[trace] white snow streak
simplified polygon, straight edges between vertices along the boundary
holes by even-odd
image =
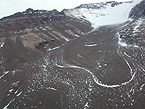
[[[65,41],[69,41],[71,40],[65,37],[63,38]]]
[[[144,83],[140,88],[141,91],[145,85]]]
[[[22,94],[22,90],[18,95],[17,93],[17,97],[21,95]]]
[[[71,65],[66,64],[65,66],[57,65],[59,64],[55,63],[56,66],[62,68],[74,68],[84,70],[89,73],[90,73],[93,78],[94,82],[100,86],[108,88],[119,87],[125,85],[126,85],[131,82],[134,78],[136,73],[133,74],[132,70],[128,62],[126,61],[128,60],[125,60],[130,69],[130,74],[131,72],[132,76],[130,80],[122,83],[120,84],[114,85],[110,85],[102,83],[92,72],[87,69],[86,69],[82,67]]]
[[[97,44],[87,44],[84,46],[92,47],[93,46],[97,46]]]
[[[130,56],[129,56],[125,51],[124,54],[125,55],[128,57],[132,57]]]
[[[3,109],[8,109],[8,107],[15,99],[15,98],[11,100]]]
[[[49,87],[45,89],[56,90],[54,91],[58,90],[52,87]]]
[[[4,77],[5,75],[9,73],[9,71],[7,71],[5,72],[4,73],[1,77],[0,75],[0,79]]]
[[[3,42],[0,47],[1,49],[3,47],[5,43]]]
[[[119,41],[118,39],[118,44],[122,46],[127,47],[127,45],[118,35],[118,37]]]
[[[90,108],[89,107],[88,102],[87,102],[84,107],[84,109]]]
[[[142,22],[142,19],[139,19],[137,22],[137,24],[134,28],[134,32],[133,30],[134,33],[138,31],[137,28],[138,30],[138,26],[139,28]]]
[[[81,37],[79,35],[75,34],[76,37]]]

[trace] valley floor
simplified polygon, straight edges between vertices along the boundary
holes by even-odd
[[[9,71],[0,76],[0,93],[4,96],[0,96],[0,108],[9,109],[18,108],[35,108],[40,109],[44,108],[48,109],[69,108],[76,109],[117,108],[132,108],[141,109],[145,108],[144,100],[145,96],[145,63],[144,56],[145,52],[144,43],[136,46],[123,46],[118,43],[118,35],[119,29],[121,25],[116,26],[107,26],[101,27],[85,35],[74,39],[67,42],[61,46],[51,50],[46,54],[35,60],[31,62],[27,63],[22,67],[13,71]]]

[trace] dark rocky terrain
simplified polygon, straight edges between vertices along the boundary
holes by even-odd
[[[16,69],[19,65],[20,63],[20,66],[25,63],[36,58],[42,54],[46,53],[46,52],[55,47],[62,45],[64,42],[74,38],[74,37],[78,37],[87,32],[91,30],[90,23],[88,22],[80,23],[80,21],[73,19],[69,18],[63,14],[62,13],[64,12],[59,12],[56,10],[49,11],[43,10],[39,10],[27,9],[27,10],[21,13],[21,12],[15,14],[4,18],[0,20],[1,29],[0,30],[0,43],[1,45],[5,44],[4,45],[1,49],[1,59],[5,58],[7,60],[5,64],[7,65],[2,69],[5,70],[9,70]]]
[[[0,19],[0,87],[0,108],[7,109],[47,109],[89,109],[124,108],[145,109],[145,57],[145,31],[144,0],[140,4],[136,5],[131,11],[129,17],[135,19],[130,22],[126,22],[121,24],[102,26],[96,29],[93,29],[90,22],[65,15],[64,10],[61,13],[56,10],[51,11],[27,9],[26,11],[17,13],[13,15]],[[111,2],[113,7],[122,3],[120,2]],[[94,7],[93,5],[87,5],[87,8]],[[82,5],[76,8],[86,7],[86,5]],[[137,14],[136,10],[140,10],[140,14]]]
[[[134,7],[132,9],[129,15],[129,17],[135,19],[139,18],[143,16],[145,16],[145,1],[144,0],[142,1]]]

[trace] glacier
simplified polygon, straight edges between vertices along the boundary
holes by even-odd
[[[97,28],[101,26],[110,25],[119,24],[127,21],[131,21],[133,19],[128,18],[130,12],[132,8],[133,7],[137,4],[141,2],[143,0],[133,0],[135,1],[127,2],[116,2],[118,4],[114,6],[111,6],[113,5],[111,4],[115,2],[105,2],[107,3],[104,2],[92,4],[90,4],[86,6],[85,6],[86,4],[83,5],[83,7],[81,7],[73,9],[66,10],[64,11],[66,15],[80,19],[86,20],[90,22],[91,22],[93,28]],[[95,7],[95,4],[97,8],[93,8]],[[94,6],[91,6],[92,5]]]

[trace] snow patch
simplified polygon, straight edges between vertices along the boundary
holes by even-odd
[[[65,42],[64,44],[63,44],[60,46],[55,47],[51,49],[50,47],[48,50],[48,51],[52,51],[60,48],[66,44]]]
[[[107,64],[104,64],[104,66],[107,66]]]
[[[18,90],[17,91],[16,89],[15,94],[17,94]]]
[[[75,34],[76,37],[81,37],[79,35]]]
[[[22,90],[18,95],[17,93],[17,97],[21,95],[22,94]]]
[[[5,43],[3,42],[0,47],[1,49],[3,47]]]
[[[52,87],[49,87],[46,89],[55,90],[55,91],[58,90]]]
[[[97,46],[97,44],[87,44],[84,46],[92,47],[93,46]]]
[[[145,85],[144,83],[140,88],[141,91]]]
[[[4,77],[5,75],[9,73],[9,71],[7,71],[5,72],[4,73],[1,77],[0,75],[0,79]]]
[[[15,82],[11,85],[14,86],[16,86],[14,87],[19,86],[17,85],[21,82],[19,81]]]
[[[15,89],[11,89],[10,88],[9,93],[13,93],[11,92]]]
[[[125,55],[128,57],[132,57],[130,56],[129,56],[125,51],[124,54]]]
[[[71,40],[65,37],[63,38],[65,41],[69,41]]]
[[[84,107],[84,109],[90,108],[89,107],[88,103],[89,104],[88,102],[87,102]]]
[[[140,19],[136,22],[138,24],[134,27],[134,31],[132,32],[136,33],[134,32],[138,32],[137,28],[138,30],[138,26],[139,28],[142,22],[142,19]]]
[[[8,107],[15,99],[15,98],[11,100],[3,109],[8,109]]]
[[[139,46],[135,44],[131,45],[128,45],[125,41],[121,39],[119,33],[117,33],[118,37],[118,44],[124,47],[132,47],[139,48]]]
[[[120,38],[119,37],[118,44],[122,46],[127,47],[127,44]]]
[[[42,65],[44,73],[45,72],[49,71],[47,70],[47,66],[46,65]]]

